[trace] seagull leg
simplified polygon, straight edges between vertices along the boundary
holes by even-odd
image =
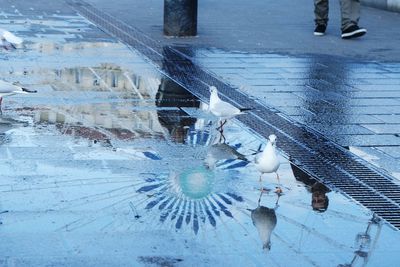
[[[222,121],[219,121],[220,125],[215,129],[218,130],[219,132],[223,131],[223,126],[225,125],[226,121],[225,119],[222,123]]]
[[[224,126],[225,122],[223,123],[220,119],[219,124],[220,125],[216,128],[215,129],[220,132],[223,131],[222,127]]]
[[[268,190],[264,189],[262,181],[262,177],[263,173],[261,173],[259,178],[260,188],[261,193],[262,192],[266,191]]]
[[[263,194],[263,190],[262,188],[261,188],[260,192],[261,190],[260,195],[258,201],[258,206],[260,206],[261,199]]]
[[[278,185],[278,187],[276,187],[275,193],[279,194],[277,195],[279,196],[281,195],[283,191],[282,190],[280,184],[281,186],[280,182],[279,175],[277,172],[275,172],[277,177]]]
[[[227,119],[226,119],[221,123],[221,127],[220,125],[221,129],[227,122]]]
[[[226,139],[223,133],[223,130],[221,130],[220,133],[219,143],[225,143],[226,141]]]
[[[281,194],[277,194],[278,197],[277,198],[274,209],[276,210],[279,206],[278,202],[279,204],[279,201]]]

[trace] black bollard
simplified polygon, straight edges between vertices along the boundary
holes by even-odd
[[[179,37],[188,36],[197,36],[197,12],[198,0],[164,0],[164,34],[167,36],[175,36]]]

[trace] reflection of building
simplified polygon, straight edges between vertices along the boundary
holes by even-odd
[[[156,114],[153,100],[157,92],[160,81],[154,78],[148,78],[128,73],[117,66],[109,64],[103,64],[99,67],[93,68],[74,68],[58,70],[47,76],[54,91],[54,102],[62,99],[62,104],[52,105],[46,110],[41,110],[36,116],[36,121],[75,125],[74,128],[83,127],[89,128],[98,127],[106,129],[110,132],[124,133],[128,136],[145,135],[162,135],[165,129],[160,125]],[[90,132],[87,130],[82,130],[79,132]]]

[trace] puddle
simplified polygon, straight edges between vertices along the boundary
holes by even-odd
[[[98,43],[85,41],[63,42],[70,37],[69,25],[57,25],[68,32],[58,37],[44,46],[33,37],[23,36],[28,40],[25,49],[7,52],[7,63],[0,67],[1,78],[11,81],[19,81],[37,90],[38,94],[8,97],[3,102],[3,115],[0,122],[0,230],[2,237],[0,244],[1,260],[20,265],[41,265],[58,263],[69,265],[105,265],[150,264],[164,266],[183,266],[190,265],[213,266],[225,264],[235,266],[393,266],[398,260],[398,232],[373,217],[371,212],[313,180],[282,157],[279,172],[284,193],[280,198],[274,192],[276,185],[275,175],[265,175],[263,185],[267,192],[260,194],[259,175],[253,163],[255,151],[266,142],[241,125],[231,121],[225,127],[226,143],[221,143],[215,120],[207,111],[207,105],[161,74],[138,55],[121,44],[108,40]],[[48,20],[44,25],[56,25]]]

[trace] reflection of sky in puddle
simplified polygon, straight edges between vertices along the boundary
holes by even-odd
[[[218,144],[215,126],[209,124],[209,115],[204,112],[206,106],[179,90],[177,96],[167,90],[178,86],[161,76],[139,57],[118,43],[63,43],[56,40],[55,44],[41,45],[28,43],[26,51],[18,50],[8,54],[9,65],[0,67],[2,78],[22,81],[40,92],[30,97],[21,96],[5,99],[0,138],[0,158],[1,180],[0,210],[9,211],[0,215],[0,231],[5,234],[0,250],[6,255],[30,258],[33,252],[45,259],[57,254],[61,257],[85,256],[96,257],[114,247],[116,255],[129,259],[144,255],[179,255],[185,264],[215,266],[223,263],[238,266],[334,266],[354,260],[354,266],[361,265],[366,252],[370,254],[368,260],[374,266],[388,266],[395,261],[392,253],[399,249],[387,246],[398,242],[398,234],[385,225],[370,223],[371,213],[336,192],[325,192],[329,197],[329,208],[324,212],[312,211],[313,181],[299,174],[294,177],[292,168],[287,160],[283,158],[280,173],[285,192],[276,206],[277,196],[270,192],[264,194],[258,206],[259,193],[258,174],[251,162],[261,140],[237,124],[229,123],[226,128],[227,144]],[[273,175],[265,175],[265,187],[273,192],[275,179]],[[271,237],[271,249],[267,254],[263,247],[269,247],[269,229],[273,229]],[[34,249],[31,244],[39,240],[41,245]],[[168,247],[167,253],[154,247]],[[275,214],[277,226],[272,227]]]

